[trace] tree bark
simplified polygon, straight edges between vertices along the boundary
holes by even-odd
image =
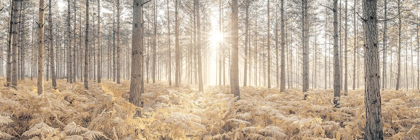
[[[382,89],[383,91],[386,87],[386,80],[387,74],[386,76],[387,60],[387,20],[384,20],[383,38],[383,62],[382,79]],[[384,0],[384,19],[387,19],[387,0]]]
[[[73,82],[72,79],[72,66],[71,68],[72,63],[70,62],[72,62],[71,55],[71,26],[70,9],[70,0],[68,0],[68,9],[67,26],[67,30],[68,34],[67,41],[67,82],[71,83]]]
[[[38,72],[37,91],[39,95],[42,94],[43,94],[44,87],[43,86],[43,72],[44,58],[43,54],[44,48],[44,12],[45,8],[44,4],[44,0],[40,0],[39,4],[39,8],[38,27]]]
[[[53,0],[49,0],[49,23],[50,31],[49,29],[50,43],[50,56],[51,62],[50,60],[51,73],[52,85],[54,89],[57,89],[56,77],[55,66],[54,61],[55,63],[54,56],[54,45],[53,40],[54,42],[54,36],[52,31],[53,31],[52,11],[51,7],[52,3],[51,1]]]
[[[307,91],[309,87],[309,46],[309,37],[308,33],[309,29],[308,22],[308,5],[307,7],[308,0],[302,0],[302,29],[303,51],[303,63],[302,68],[303,72],[301,73],[303,74],[302,81],[303,79],[302,90],[303,92],[307,92]]]
[[[97,69],[97,73],[98,83],[101,83],[102,75],[101,57],[102,48],[101,41],[101,19],[100,21],[101,17],[100,15],[101,13],[101,6],[100,1],[102,0],[98,0],[98,38],[97,36],[98,44],[98,50],[99,50],[97,54],[98,59],[97,62],[98,64]]]
[[[233,96],[238,98],[237,99],[238,101],[240,98],[239,81],[238,76],[239,72],[238,67],[238,0],[232,0],[232,49],[231,47],[232,50],[230,74],[230,79],[231,93],[235,95]]]
[[[284,0],[281,0],[281,9],[280,7],[281,13],[281,62],[280,66],[281,65],[280,88],[280,92],[284,92],[285,90],[285,38],[287,35],[285,33],[285,25],[284,4]]]
[[[383,140],[383,125],[381,113],[381,106],[380,83],[380,65],[379,58],[377,24],[378,21],[376,12],[377,8],[377,0],[363,0],[363,9],[365,41],[365,87],[365,104],[366,122],[364,140]]]
[[[87,89],[89,88],[88,84],[89,74],[89,43],[89,0],[87,0],[86,3],[86,21],[85,38],[85,49],[84,54],[85,52],[84,70],[84,85],[85,89]]]
[[[402,28],[401,19],[401,7],[400,9],[401,0],[398,0],[398,5],[397,3],[398,11],[398,51],[397,58],[398,56],[397,65],[397,75],[396,86],[396,90],[399,90],[400,86],[401,70],[401,26]]]
[[[347,4],[348,4],[348,0],[346,0],[345,3],[345,31],[344,35],[345,33],[344,42],[345,42],[344,45],[344,62],[345,66],[344,71],[344,95],[347,96],[348,88],[348,67],[347,58],[348,60],[347,55],[347,48],[348,32],[348,19],[347,15],[348,11]]]
[[[116,37],[117,45],[116,47],[117,51],[117,59],[116,57],[117,61],[117,84],[120,84],[121,76],[121,60],[120,55],[121,51],[120,42],[120,0],[117,0],[117,28],[116,35],[117,39]]]
[[[247,65],[249,57],[248,56],[248,49],[249,33],[249,8],[250,4],[249,0],[246,0],[245,3],[245,10],[246,8],[245,13],[246,13],[245,16],[246,16],[245,19],[245,44],[244,42],[245,48],[244,65],[244,82],[243,86],[246,87],[247,85]]]
[[[143,106],[142,105],[141,100],[141,94],[142,94],[144,90],[143,77],[143,25],[143,21],[142,0],[133,0],[133,9],[132,42],[132,66],[131,75],[130,94],[129,101],[135,105],[139,107]],[[136,115],[139,116],[141,115],[139,111],[137,111]]]
[[[337,20],[338,22],[337,13],[337,4],[338,0],[334,0],[334,9],[333,7],[334,20],[333,25],[334,23],[334,102],[334,107],[339,107],[340,93],[341,86],[340,81],[340,66],[339,61],[340,63],[339,56],[338,37],[338,25]]]
[[[203,78],[202,65],[201,46],[202,48],[201,37],[200,20],[200,0],[196,0],[195,7],[196,5],[196,9],[197,15],[196,13],[197,19],[197,48],[198,66],[199,90],[200,92],[204,92],[203,85]]]
[[[19,18],[20,5],[21,1],[17,0],[14,2],[13,15],[13,20],[14,20],[12,29],[13,35],[13,36],[11,39],[13,40],[12,45],[12,53],[11,51],[12,59],[11,65],[12,71],[11,69],[12,87],[16,89],[18,76],[17,73],[17,56],[18,42],[19,34],[18,34]]]
[[[271,88],[271,81],[270,77],[271,77],[270,73],[271,69],[271,60],[270,43],[270,0],[268,0],[267,3],[267,80],[268,88]]]
[[[180,64],[181,66],[180,58],[180,54],[179,37],[179,29],[178,12],[178,0],[175,0],[175,49],[176,53],[175,57],[176,61],[175,78],[175,83],[176,87],[179,87],[180,83]]]

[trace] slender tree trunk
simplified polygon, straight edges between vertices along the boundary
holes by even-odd
[[[88,84],[89,74],[89,68],[88,70],[89,64],[89,1],[87,0],[86,3],[86,18],[85,41],[85,49],[84,54],[85,52],[84,70],[84,85],[85,89],[87,89],[89,88]]]
[[[67,82],[72,83],[72,71],[71,64],[72,66],[71,61],[72,63],[71,54],[71,26],[70,9],[70,0],[68,0],[68,9],[67,26],[67,30],[68,34],[67,41]]]
[[[51,63],[50,65],[51,69],[51,73],[52,85],[54,89],[57,89],[56,77],[54,59],[54,42],[53,44],[54,38],[53,31],[52,10],[51,8],[52,4],[51,0],[49,0],[49,23],[50,31],[49,29],[50,43],[50,55]]]
[[[102,75],[101,56],[102,49],[101,40],[101,19],[100,21],[101,17],[100,15],[101,13],[101,6],[100,1],[102,0],[98,0],[98,38],[97,36],[98,42],[98,51],[99,49],[97,56],[98,57],[97,64],[98,62],[97,70],[98,72],[97,73],[98,83],[101,83]]]
[[[365,36],[365,83],[365,104],[366,122],[364,140],[383,140],[383,125],[381,113],[381,106],[380,83],[380,68],[378,44],[377,20],[377,16],[376,12],[377,8],[377,0],[369,0],[371,1],[364,0],[363,3],[364,30]]]
[[[153,16],[154,20],[154,32],[153,41],[153,45],[152,52],[153,50],[152,58],[153,56],[152,63],[152,80],[154,84],[156,80],[156,62],[157,56],[156,58],[157,51],[156,53],[157,43],[157,2],[159,1],[155,0],[154,3],[153,14],[154,12]]]
[[[354,46],[353,55],[353,84],[352,86],[354,91],[356,87],[356,73],[357,65],[356,56],[358,47],[357,46],[357,29],[356,14],[356,10],[357,0],[354,0],[353,13],[353,17],[354,17],[353,19],[354,23],[353,28],[354,26],[354,44],[353,48]]]
[[[167,0],[167,7],[168,17],[167,16],[168,23],[168,58],[169,56],[168,63],[168,76],[169,86],[173,85],[172,84],[172,81],[171,68],[172,70],[171,66],[172,62],[171,64],[171,42],[170,38],[171,40],[170,31],[170,17],[169,4],[169,0]],[[134,65],[133,66],[134,68]]]
[[[230,76],[230,80],[231,92],[237,99],[238,101],[240,98],[239,81],[238,76],[239,71],[238,68],[238,0],[232,0],[232,47],[231,66],[230,71],[231,69]]]
[[[397,65],[398,68],[397,72],[396,89],[397,90],[399,90],[400,86],[401,69],[401,26],[402,28],[401,19],[401,7],[400,9],[401,0],[398,0],[398,51],[397,58],[398,56]]]
[[[271,60],[270,43],[270,0],[268,0],[267,3],[267,80],[268,88],[271,88],[271,81],[270,77],[271,77],[270,73],[271,69]]]
[[[307,91],[309,87],[309,47],[309,37],[308,33],[309,29],[308,22],[308,7],[307,5],[308,1],[306,0],[302,0],[302,36],[303,42],[301,43],[305,44],[303,46],[303,63],[302,68],[303,72],[301,73],[303,74],[302,81],[303,79],[302,90],[303,92],[307,92]]]
[[[9,28],[8,40],[7,53],[6,72],[7,82],[6,86],[9,87],[11,84],[11,65],[12,67],[11,58],[12,48],[14,44],[12,42],[15,32],[14,33],[15,29],[12,27],[15,27],[15,22],[16,24],[15,17],[15,13],[16,5],[16,0],[12,0],[11,3],[10,19]]]
[[[338,25],[337,20],[338,22],[337,13],[337,4],[338,0],[334,0],[334,9],[333,7],[334,20],[333,25],[334,23],[334,107],[339,107],[340,93],[340,72],[340,66],[339,61],[340,63],[339,56],[338,37]]]
[[[44,4],[44,0],[40,0],[39,4],[39,8],[38,27],[38,72],[37,91],[39,95],[42,94],[43,94],[44,87],[43,86],[43,62],[44,57],[43,54],[44,48],[43,50],[44,44],[44,8],[45,8]]]
[[[117,29],[116,33],[117,39],[116,37],[117,45],[116,47],[117,51],[117,59],[116,57],[117,61],[117,84],[120,84],[121,74],[121,60],[120,55],[121,51],[120,42],[120,0],[117,0]]]
[[[245,44],[244,42],[245,48],[244,65],[244,82],[243,86],[246,87],[247,85],[247,65],[249,56],[248,58],[247,54],[248,56],[248,49],[249,33],[249,4],[250,6],[249,0],[246,0],[245,3],[245,7],[246,11],[245,9],[246,14],[244,15],[246,15],[245,20]]]
[[[176,61],[175,78],[175,83],[176,87],[179,87],[180,83],[180,78],[181,78],[179,74],[180,74],[180,54],[179,37],[179,29],[178,12],[178,0],[175,0],[175,49],[176,53],[175,57]]]
[[[384,20],[383,38],[383,62],[382,79],[382,89],[383,91],[386,87],[386,76],[387,78],[386,71],[387,64],[386,62],[387,58],[386,54],[387,56],[387,45],[386,47],[387,43],[387,20]],[[387,0],[384,0],[384,19],[387,19]]]
[[[348,49],[347,51],[348,29],[348,19],[347,15],[348,11],[347,4],[348,4],[348,0],[345,0],[345,27],[344,31],[345,29],[344,46],[344,62],[345,66],[344,71],[344,95],[347,96],[348,88],[348,72],[347,53]]]
[[[200,92],[204,92],[203,85],[203,78],[202,61],[201,46],[202,48],[201,37],[200,20],[200,0],[196,0],[196,1],[195,5],[197,14],[196,13],[197,19],[197,48],[198,66],[198,70],[199,86],[199,90]]]
[[[17,54],[19,34],[18,35],[19,28],[18,30],[19,22],[19,16],[20,6],[21,1],[17,0],[14,2],[13,15],[13,21],[14,19],[13,25],[14,25],[12,30],[13,34],[13,36],[11,39],[13,40],[12,45],[12,64],[11,62],[12,69],[11,73],[12,83],[12,87],[16,89],[18,76],[17,73]]]
[[[281,62],[280,66],[281,65],[280,88],[280,92],[284,92],[285,90],[285,38],[287,35],[285,33],[285,19],[284,10],[285,12],[284,5],[284,0],[281,0],[281,9],[280,7],[281,13]]]

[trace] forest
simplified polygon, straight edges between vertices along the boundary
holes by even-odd
[[[420,140],[420,0],[169,0],[0,0],[0,140],[11,140],[218,140],[352,140],[356,139],[375,140]]]

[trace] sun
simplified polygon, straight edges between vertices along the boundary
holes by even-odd
[[[222,33],[218,31],[212,31],[210,38],[210,41],[215,44],[219,44],[219,43],[223,42],[223,37],[224,39],[223,33]]]

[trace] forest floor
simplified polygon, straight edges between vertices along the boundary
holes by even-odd
[[[341,139],[345,140],[362,139],[365,122],[364,101],[364,90],[349,91],[348,96],[342,96],[340,108],[334,108],[332,103],[333,95],[332,90],[312,90],[307,93],[306,100],[303,100],[304,94],[299,90],[287,90],[283,94],[276,89],[245,87],[241,89],[241,100],[235,102],[235,98],[229,93],[229,86],[211,86],[205,88],[205,93],[198,92],[195,86],[170,87],[165,83],[145,84],[145,92],[142,96],[143,108],[137,108],[128,101],[129,81],[124,81],[120,84],[105,80],[100,85],[91,81],[89,90],[84,90],[82,81],[72,85],[63,80],[58,80],[58,89],[54,91],[49,80],[45,85],[45,93],[37,96],[36,89],[36,81],[26,80],[18,82],[17,90],[0,86],[0,139],[70,139],[74,140],[93,139],[121,139],[125,140],[140,139],[269,139]],[[384,135],[386,139],[420,139],[420,91],[395,91],[387,90],[382,92],[382,114],[384,125]],[[136,109],[141,109],[141,117],[132,118]],[[0,85],[5,85],[5,79],[0,77]]]

